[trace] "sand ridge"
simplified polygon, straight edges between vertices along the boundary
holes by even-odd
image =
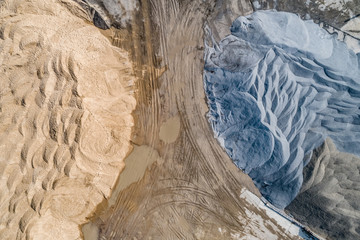
[[[81,239],[79,225],[84,223],[95,208],[104,198],[108,198],[121,170],[125,167],[123,160],[131,148],[130,139],[133,120],[131,113],[135,106],[134,89],[135,79],[128,53],[113,46],[87,19],[86,13],[71,0],[38,0],[24,1],[2,1],[0,15],[0,64],[0,124],[0,239]]]
[[[360,215],[359,207],[360,205],[358,200],[360,196],[360,178],[359,174],[360,164],[360,157],[351,154],[338,151],[335,145],[329,137],[320,147],[316,149],[310,162],[304,169],[304,183],[299,194],[287,208],[288,211],[301,222],[310,226],[320,234],[328,239],[359,239],[360,233],[360,225],[359,221]]]

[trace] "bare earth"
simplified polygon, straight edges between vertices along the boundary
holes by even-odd
[[[226,33],[221,30],[222,24],[229,26],[236,16],[252,11],[248,1],[233,1],[229,3],[196,1],[158,0],[153,1],[143,0],[138,12],[134,13],[132,24],[128,31],[120,30],[112,35],[113,42],[118,46],[127,46],[133,58],[138,78],[138,104],[134,113],[135,119],[135,132],[132,140],[136,147],[129,157],[125,160],[126,164],[125,170],[120,176],[117,187],[110,200],[99,206],[91,222],[83,227],[85,239],[297,239],[262,210],[253,205],[247,200],[241,197],[241,193],[245,187],[259,196],[260,195],[249,177],[241,172],[232,162],[216,141],[205,116],[208,111],[202,82],[204,25],[207,19],[210,23],[215,35],[222,38]],[[128,177],[132,179],[130,184],[124,182]],[[234,12],[225,14],[230,8]],[[141,178],[136,174],[142,173]]]
[[[227,34],[226,29],[237,15],[251,13],[250,1],[157,0],[141,0],[137,10],[132,13],[131,25],[121,29],[98,30],[91,22],[94,15],[80,0],[9,0],[0,2],[0,59],[1,63],[0,98],[0,239],[248,239],[298,239],[244,195],[246,188],[256,195],[261,196],[250,178],[236,167],[214,138],[206,117],[207,107],[202,82],[204,27],[207,22],[218,40]]]

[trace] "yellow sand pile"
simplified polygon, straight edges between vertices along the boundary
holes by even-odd
[[[0,140],[0,239],[81,239],[79,227],[94,210],[98,203],[109,196],[117,178],[124,165],[123,160],[130,149],[130,137],[133,120],[131,113],[136,104],[133,92],[135,78],[129,58],[126,52],[113,47],[107,39],[92,24],[85,20],[86,14],[70,0],[6,0],[0,2]]]

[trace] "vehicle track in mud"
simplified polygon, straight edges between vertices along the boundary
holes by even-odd
[[[119,46],[131,46],[138,79],[138,106],[134,113],[136,121],[133,136],[133,144],[138,147],[148,146],[155,152],[143,157],[144,164],[149,156],[155,154],[157,160],[151,165],[147,166],[147,170],[141,180],[133,183],[119,192],[115,190],[110,202],[114,201],[113,206],[107,202],[101,204],[92,220],[92,225],[99,228],[99,239],[147,239],[151,237],[156,239],[210,239],[229,238],[232,233],[248,234],[253,230],[246,230],[246,225],[251,219],[246,212],[247,208],[266,218],[265,213],[250,205],[240,197],[241,189],[245,187],[260,197],[259,192],[249,177],[236,167],[215,139],[211,128],[206,118],[207,108],[202,79],[203,59],[204,23],[211,18],[216,18],[223,9],[220,5],[226,3],[205,3],[201,0],[191,1],[163,0],[142,0],[139,12],[135,13],[132,25],[128,29],[127,36],[112,42]],[[180,128],[175,142],[166,143],[159,138],[159,130],[169,118],[179,118]],[[271,232],[286,240],[290,237],[284,231],[273,219],[268,219],[270,224],[265,224]],[[244,12],[251,11],[251,4],[245,1],[238,1],[238,8]],[[233,19],[227,18],[226,23],[219,21],[219,24],[230,24]],[[121,33],[114,36],[125,35],[123,29]],[[137,169],[128,169],[135,174]],[[224,33],[216,32],[219,37]],[[225,229],[225,233],[218,230]]]

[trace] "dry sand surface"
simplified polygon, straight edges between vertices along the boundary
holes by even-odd
[[[309,225],[319,233],[329,239],[339,239],[356,240],[360,238],[360,163],[359,157],[346,153],[339,152],[331,139],[327,139],[325,143],[315,151],[312,160],[304,169],[304,183],[300,193],[295,199],[287,208],[291,214],[303,223]]]
[[[6,0],[0,2],[0,61],[1,65],[0,76],[0,220],[0,239],[81,239],[79,225],[85,223],[97,205],[109,196],[121,170],[124,166],[123,160],[130,150],[130,139],[133,120],[131,113],[137,104],[133,95],[136,80],[127,52],[113,46],[105,36],[88,21],[87,13],[71,0]]]

